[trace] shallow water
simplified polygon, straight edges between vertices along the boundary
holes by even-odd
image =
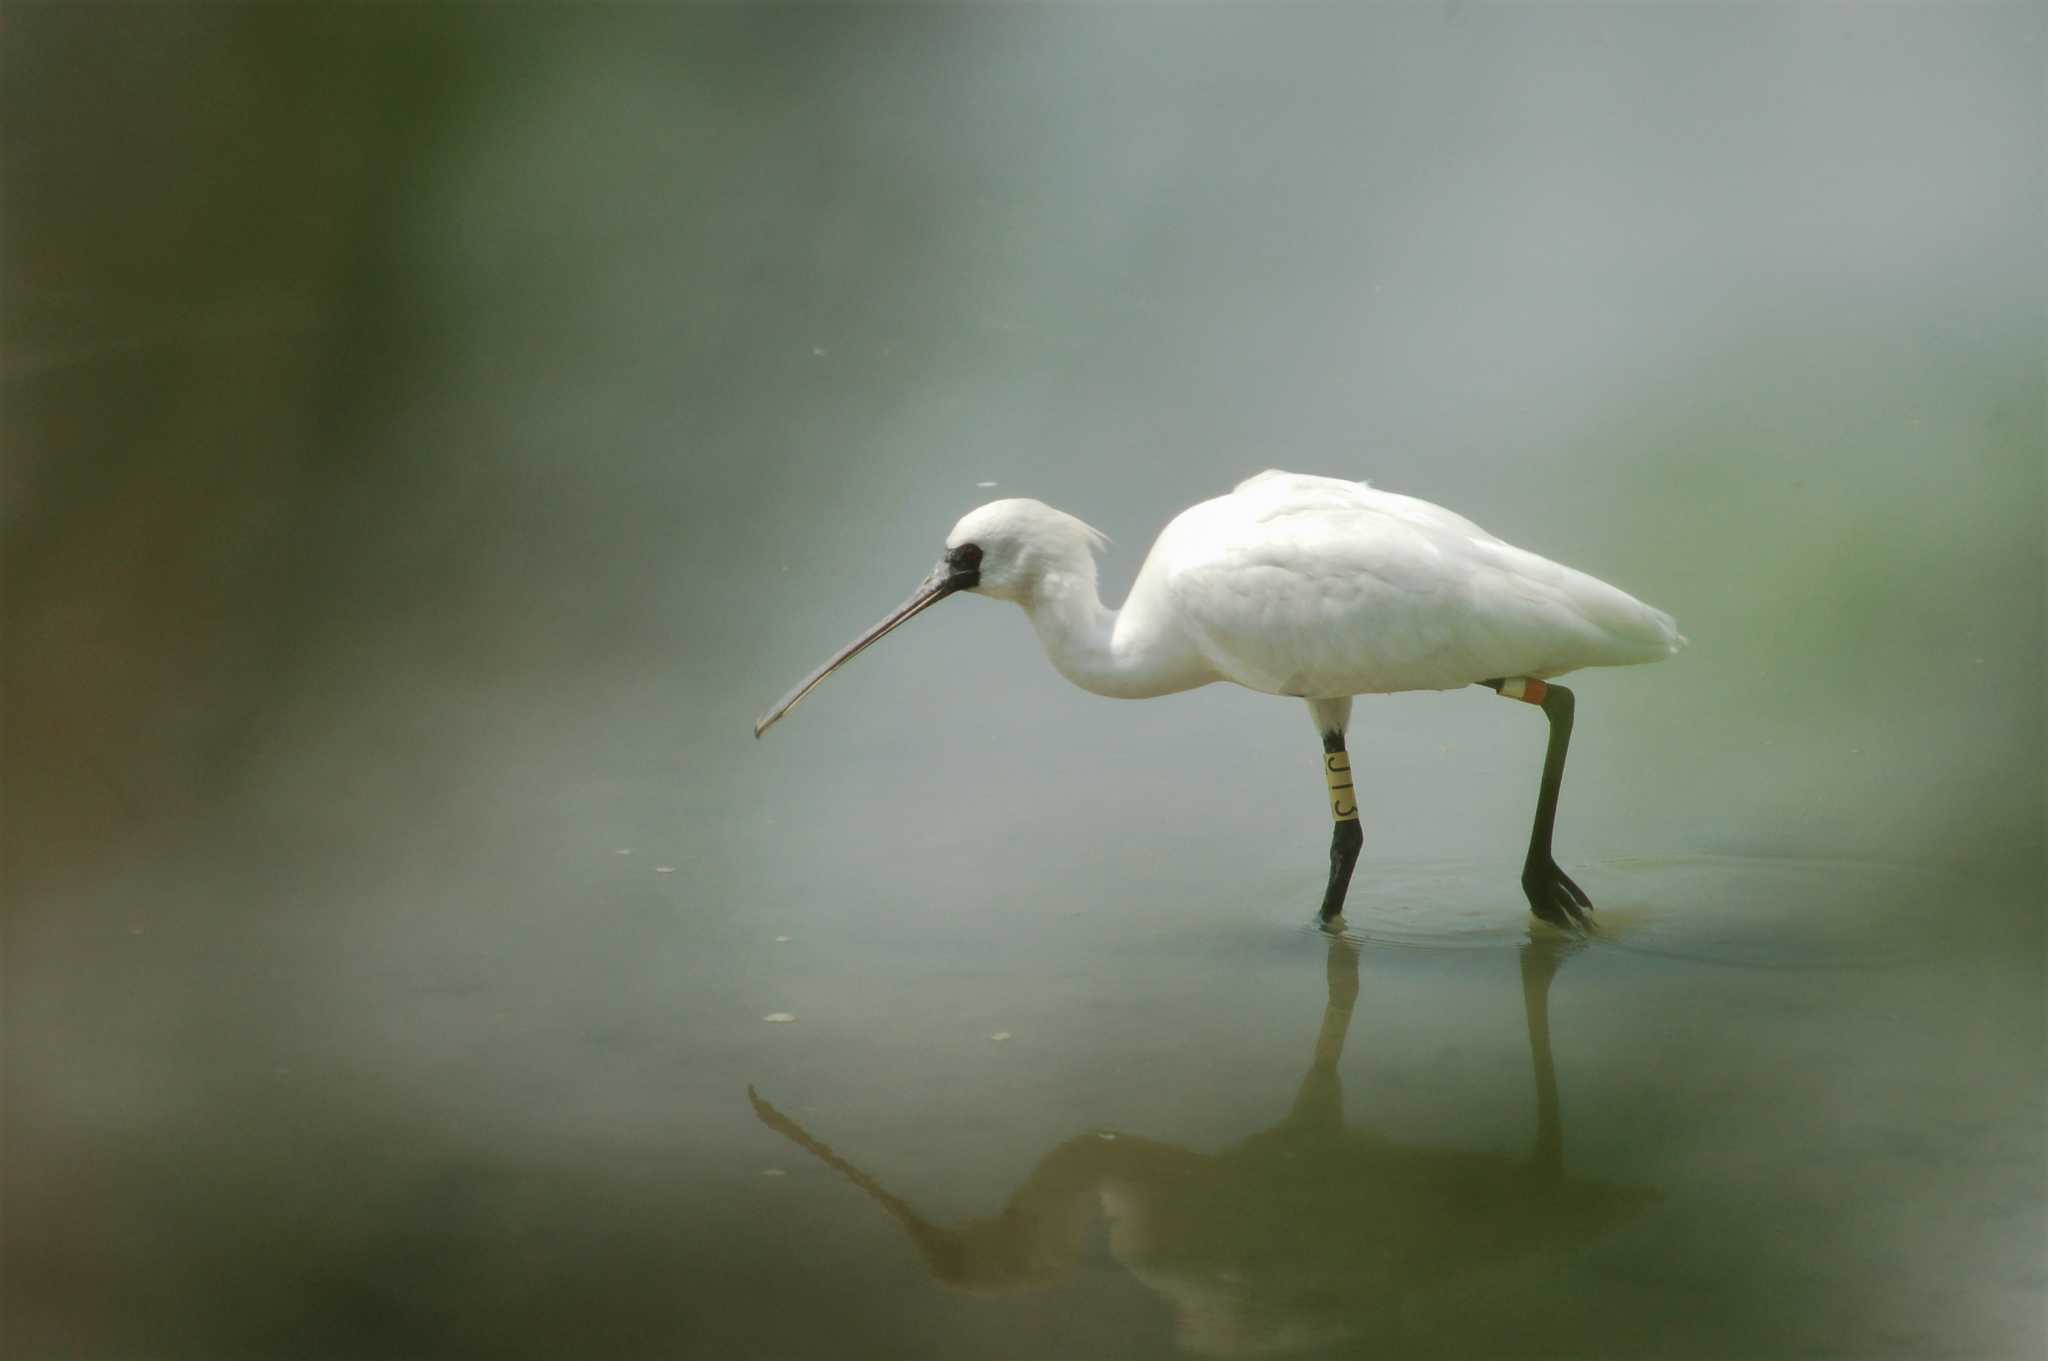
[[[1044,902],[960,905],[928,861],[892,876],[893,908],[708,911],[687,874],[693,850],[654,839],[570,856],[500,844],[473,907],[452,900],[445,870],[345,921],[272,903],[258,920],[146,888],[35,942],[74,959],[62,1067],[24,1073],[73,1137],[13,1151],[17,1209],[50,1228],[24,1263],[31,1340],[73,1354],[553,1354],[578,1346],[704,1356],[1395,1355],[2019,1355],[2038,1334],[2042,1286],[2039,948],[2004,886],[1898,865],[1718,858],[1573,864],[1603,909],[1584,940],[1532,922],[1519,908],[1513,861],[1366,865],[1341,935],[1311,928],[1315,862],[1270,866],[1294,890],[1275,901],[1220,882],[1167,897],[1086,895],[1104,872],[1047,859],[1021,885]],[[17,1002],[32,1019],[61,1004],[32,986]]]
[[[9,9],[6,263],[5,1354],[10,1358],[811,1357],[2039,1356],[2044,1328],[2043,550],[2038,6],[1387,7],[123,7]],[[1298,704],[1225,688],[1121,706],[1064,686],[1009,606],[950,600],[833,678],[762,742],[749,724],[790,683],[912,588],[955,517],[991,495],[1038,495],[1101,526],[1112,600],[1169,514],[1273,463],[1429,497],[1674,611],[1693,645],[1666,666],[1582,674],[1556,854],[1600,908],[1583,941],[1531,923],[1516,881],[1544,740],[1536,714],[1480,692],[1361,699],[1350,739],[1367,837],[1341,934],[1315,928],[1328,836],[1319,748]]]
[[[796,1259],[846,1269],[838,1245],[852,1238],[878,1259],[862,1275],[879,1291],[925,1275],[967,1299],[908,1303],[934,1354],[1326,1354],[1529,1355],[2000,1354],[2025,1348],[2040,1321],[2037,1106],[2027,1092],[2040,1061],[2032,958],[1963,948],[1923,920],[1824,920],[1836,893],[1867,901],[1897,867],[1697,862],[1586,867],[1618,902],[1590,940],[1423,903],[1427,891],[1456,904],[1513,878],[1436,865],[1393,874],[1404,908],[1384,917],[1368,908],[1339,940],[1282,928],[1253,941],[1221,918],[1086,932],[1077,949],[1115,962],[1116,986],[1042,999],[1031,978],[980,973],[922,1047],[943,1054],[918,1096],[760,1078],[762,1123],[792,1141],[762,1157],[774,1222],[794,1236]]]

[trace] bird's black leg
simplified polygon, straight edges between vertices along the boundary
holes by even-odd
[[[1558,926],[1585,925],[1585,913],[1591,910],[1590,898],[1556,865],[1552,855],[1552,838],[1558,798],[1573,722],[1575,697],[1567,688],[1533,679],[1510,678],[1482,682],[1503,696],[1539,705],[1549,721],[1549,736],[1538,801],[1521,883],[1535,915]]]
[[[1358,804],[1343,731],[1326,731],[1323,736],[1325,771],[1330,793],[1333,822],[1329,881],[1319,915],[1322,922],[1329,923],[1341,913],[1354,867],[1364,839],[1358,817]]]

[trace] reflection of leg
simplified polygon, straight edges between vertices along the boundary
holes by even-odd
[[[1562,1173],[1561,1117],[1548,1018],[1548,1001],[1551,982],[1567,957],[1578,949],[1583,942],[1546,935],[1539,937],[1532,931],[1530,938],[1521,948],[1520,959],[1526,1021],[1538,1104],[1538,1130],[1531,1160],[1539,1170],[1554,1176]]]
[[[1342,1096],[1339,1063],[1359,987],[1359,953],[1356,944],[1338,935],[1330,938],[1326,967],[1327,1001],[1310,1068],[1304,1076],[1288,1118],[1289,1125],[1306,1126],[1333,1132],[1343,1129]]]

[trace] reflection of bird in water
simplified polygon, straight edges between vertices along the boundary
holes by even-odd
[[[1124,1268],[1175,1306],[1181,1346],[1202,1356],[1247,1356],[1371,1336],[1397,1341],[1402,1299],[1473,1272],[1571,1248],[1604,1233],[1652,1194],[1571,1177],[1563,1171],[1561,1125],[1547,1021],[1548,985],[1575,943],[1546,935],[1522,949],[1522,978],[1538,1104],[1538,1136],[1527,1158],[1403,1145],[1344,1125],[1338,1064],[1359,987],[1357,945],[1333,936],[1328,957],[1328,1000],[1313,1059],[1289,1113],[1274,1127],[1214,1156],[1128,1135],[1092,1131],[1068,1140],[1046,1155],[999,1215],[946,1229],[933,1223],[749,1089],[758,1118],[835,1169],[881,1204],[908,1232],[935,1278],[975,1293],[1014,1293],[1048,1286],[1079,1258],[1097,1213],[1108,1221],[1110,1253]]]

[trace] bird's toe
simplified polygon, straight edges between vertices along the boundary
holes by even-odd
[[[1558,885],[1574,900],[1576,907],[1590,912],[1593,906],[1587,894],[1566,874],[1561,870],[1553,867],[1552,872]]]
[[[1568,875],[1552,865],[1532,867],[1524,873],[1523,886],[1533,914],[1545,921],[1565,929],[1585,929],[1589,927],[1588,915],[1592,910],[1590,899]]]

